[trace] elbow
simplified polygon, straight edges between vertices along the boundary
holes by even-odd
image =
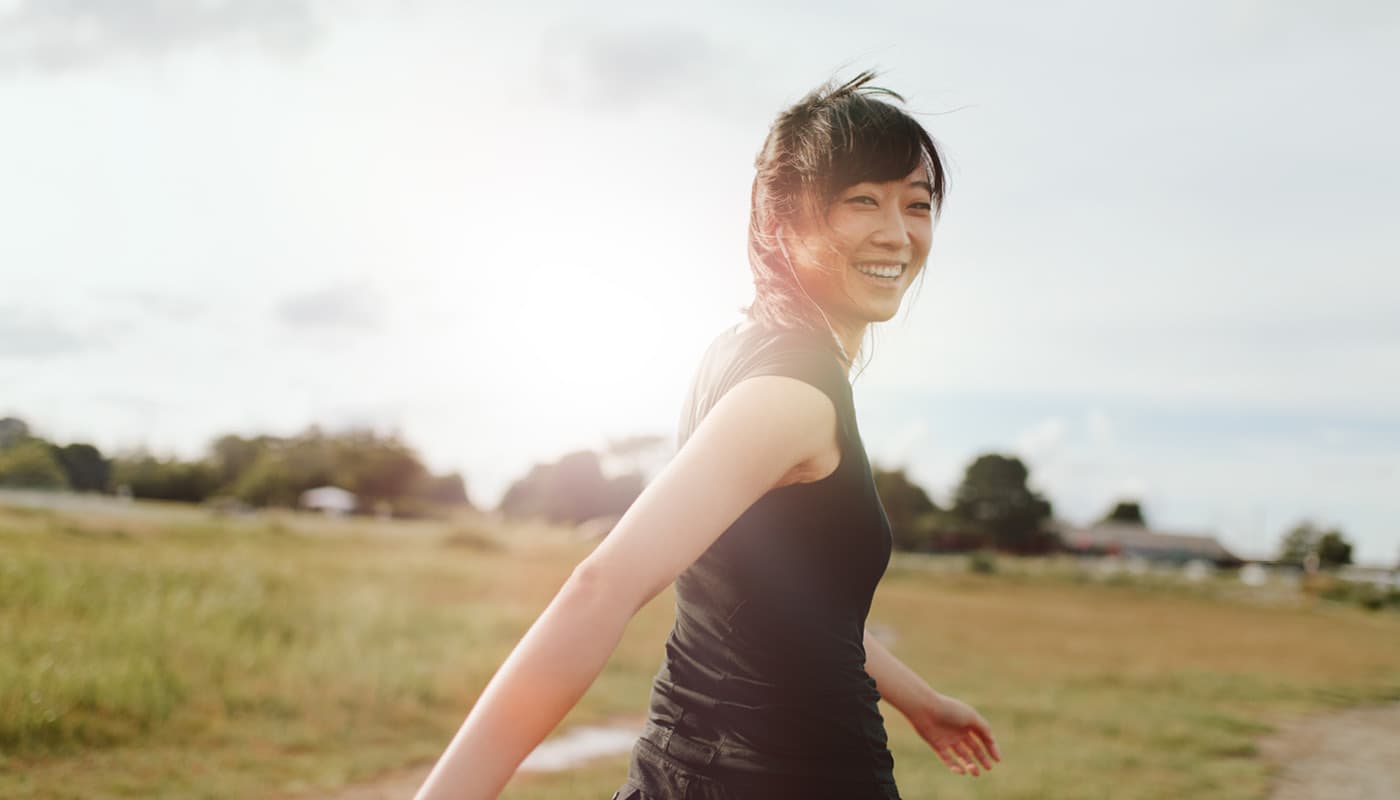
[[[572,571],[565,584],[566,589],[573,593],[592,595],[604,593],[608,590],[608,576],[605,569],[596,563],[590,558],[584,558]]]
[[[636,577],[620,574],[597,559],[590,557],[580,562],[571,573],[565,585],[567,591],[584,603],[601,611],[629,619],[657,593],[636,585]]]

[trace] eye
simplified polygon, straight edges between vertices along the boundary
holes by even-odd
[[[854,202],[852,203],[867,201],[871,204],[878,205],[875,200],[875,199],[867,195],[860,195],[849,198],[846,202]]]
[[[932,209],[931,203],[922,201],[911,204],[911,208],[916,208],[922,210],[931,211]]]

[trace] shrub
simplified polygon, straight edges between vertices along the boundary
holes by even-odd
[[[969,555],[968,560],[968,568],[970,572],[981,574],[994,574],[997,570],[997,565],[995,556],[992,552],[985,550],[979,550]]]

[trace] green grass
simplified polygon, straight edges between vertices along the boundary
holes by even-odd
[[[322,791],[436,757],[491,674],[591,544],[547,528],[505,528],[471,516],[447,523],[336,521],[287,514],[221,519],[189,507],[140,503],[72,514],[0,507],[0,794],[8,798],[179,797],[290,797]],[[1087,581],[1062,564],[998,562],[993,574],[968,574],[964,562],[900,555],[879,589],[871,619],[897,632],[893,651],[940,690],[972,703],[994,724],[1006,760],[980,779],[951,776],[894,709],[884,706],[901,789],[908,798],[1263,798],[1270,771],[1255,751],[1257,740],[1290,714],[1400,699],[1400,615],[1299,597],[1262,603],[1222,580],[1191,586],[1154,579]],[[672,614],[669,590],[640,612],[604,673],[563,724],[641,715]],[[562,774],[521,775],[503,796],[517,800],[607,797],[623,781],[625,755]]]

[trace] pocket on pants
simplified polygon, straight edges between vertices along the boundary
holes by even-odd
[[[734,800],[725,788],[714,779],[701,774],[671,758],[654,743],[642,737],[634,746],[627,781],[616,794],[614,800]]]

